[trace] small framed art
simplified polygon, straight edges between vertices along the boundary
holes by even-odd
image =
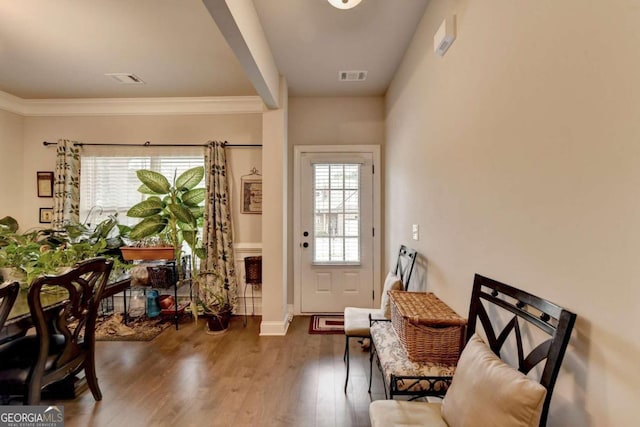
[[[39,222],[42,223],[52,223],[53,215],[53,208],[40,208],[39,211]]]
[[[38,197],[51,198],[53,197],[54,172],[47,172],[37,171],[37,193]]]
[[[242,207],[241,212],[245,214],[258,214],[262,213],[262,178],[242,178]]]

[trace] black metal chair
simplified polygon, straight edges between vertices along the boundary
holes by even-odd
[[[505,362],[526,375],[533,371],[539,374],[539,384],[543,386],[546,392],[542,406],[539,426],[545,426],[553,391],[575,322],[576,315],[553,303],[516,288],[480,275],[476,274],[472,292],[466,338],[468,344],[477,331],[482,330],[486,339],[486,344],[496,356],[501,357],[502,353],[515,353],[512,363]],[[440,403],[411,402],[392,400],[380,400],[372,403],[370,407],[370,416],[373,427],[391,425],[423,426],[442,425]],[[464,405],[472,406],[470,399],[475,399],[481,393],[473,392]],[[510,406],[496,398],[495,404],[505,407]],[[485,413],[489,413],[497,408],[484,407]],[[454,384],[459,373],[457,369],[453,377]],[[475,376],[479,378],[481,373],[476,371]]]
[[[344,389],[346,393],[348,383],[350,363],[349,356],[349,344],[351,338],[365,339],[370,338],[369,321],[369,317],[378,318],[385,318],[384,295],[390,289],[383,289],[383,295],[381,299],[381,306],[379,309],[375,308],[366,308],[346,307],[344,311],[345,345],[343,359],[346,363],[346,376]],[[402,283],[402,290],[408,290],[409,285],[417,256],[417,252],[413,249],[401,245],[394,270],[392,272]]]
[[[101,297],[112,267],[112,261],[100,257],[78,263],[70,272],[57,276],[46,276],[35,279],[29,288],[28,301],[31,315],[36,331],[36,335],[28,335],[6,343],[0,350],[0,394],[7,396],[20,395],[24,397],[24,402],[31,405],[39,403],[42,389],[49,385],[60,381],[83,370],[90,390],[97,401],[102,399],[95,370],[95,325]],[[65,302],[53,313],[44,310],[41,300],[41,294],[45,287],[52,291],[66,292]]]
[[[7,319],[19,292],[19,282],[13,282],[3,285],[0,289],[0,329],[2,329]]]

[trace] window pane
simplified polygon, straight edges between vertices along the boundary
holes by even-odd
[[[190,168],[204,165],[204,159],[200,156],[185,157],[169,156],[86,156],[81,156],[80,205],[80,221],[94,225],[109,215],[117,214],[120,223],[131,226],[137,223],[140,219],[127,217],[126,213],[130,207],[143,200],[145,196],[137,191],[141,183],[135,174],[138,169],[149,169],[157,171],[168,177],[172,181],[175,174],[180,174]]]
[[[360,258],[359,184],[360,178],[360,164],[313,164],[314,198],[314,262],[349,263],[359,262]]]
[[[315,171],[314,169],[315,177],[315,189],[329,189],[329,165],[315,165]]]
[[[316,238],[314,247],[315,249],[315,257],[314,257],[317,262],[327,262],[330,260],[329,255],[329,238]]]

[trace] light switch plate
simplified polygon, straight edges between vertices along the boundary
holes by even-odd
[[[419,240],[419,225],[417,224],[413,224],[412,227],[412,236],[413,240]]]

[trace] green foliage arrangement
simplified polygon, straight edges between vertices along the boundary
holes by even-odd
[[[206,196],[206,188],[195,188],[204,178],[204,168],[200,166],[189,169],[176,178],[176,172],[171,182],[163,175],[157,172],[145,169],[136,171],[138,179],[143,183],[137,191],[148,196],[145,200],[131,207],[126,216],[143,219],[132,228],[128,237],[133,240],[140,240],[153,236],[165,236],[174,248],[174,254],[176,261],[181,259],[183,242],[187,243],[194,255],[191,259],[195,266],[195,257],[204,258],[205,254],[204,250],[200,245],[198,233],[202,226],[204,211],[202,204]],[[179,281],[185,280],[181,262],[177,262]],[[191,270],[196,274],[196,268]]]
[[[19,232],[19,223],[13,218],[8,216],[0,219],[0,268],[9,269],[13,276],[19,277],[23,287],[27,287],[35,278],[45,274],[56,274],[66,267],[70,267],[80,261],[98,256],[104,256],[114,260],[114,271],[118,271],[127,266],[118,259],[118,248],[123,245],[122,234],[127,232],[127,228],[118,224],[116,216],[111,216],[92,228],[83,224],[69,224],[61,231],[56,231],[49,229],[38,229],[30,230],[24,233]]]

